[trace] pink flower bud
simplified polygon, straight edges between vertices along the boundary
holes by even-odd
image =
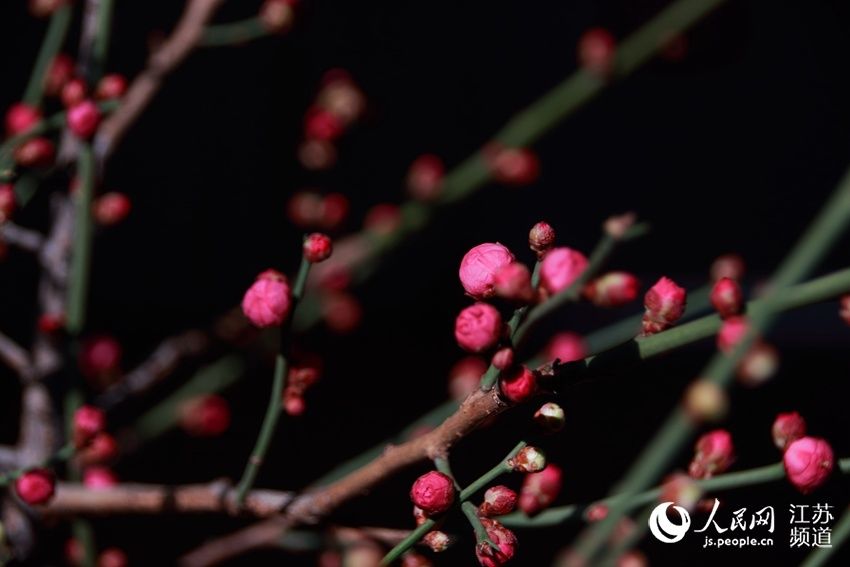
[[[535,422],[547,433],[554,433],[562,430],[565,424],[565,412],[561,406],[552,402],[548,402],[540,407],[534,415]]]
[[[451,537],[442,531],[434,530],[429,532],[423,537],[423,541],[433,552],[438,553],[446,551],[450,546],[452,542]]]
[[[119,369],[123,353],[120,343],[111,336],[99,336],[91,338],[84,342],[80,354],[79,363],[82,374],[90,378],[99,378],[116,373]]]
[[[497,351],[492,358],[492,365],[499,370],[505,370],[511,367],[514,361],[514,350],[508,346]]]
[[[452,479],[443,473],[436,471],[429,471],[418,478],[411,487],[410,497],[415,506],[423,510],[426,515],[433,516],[444,512],[449,509],[454,502],[456,491]]]
[[[537,378],[536,374],[525,366],[519,366],[510,373],[502,377],[500,381],[500,389],[503,397],[508,400],[514,403],[520,403],[529,399],[534,396],[537,390]]]
[[[79,138],[88,139],[94,134],[100,122],[101,114],[95,103],[90,100],[84,100],[71,107],[67,112],[67,124],[69,129]]]
[[[516,505],[518,496],[516,492],[503,485],[498,485],[488,489],[484,495],[484,500],[479,509],[479,514],[486,517],[499,516],[507,514],[513,511]]]
[[[45,75],[45,94],[49,96],[58,96],[66,83],[72,78],[74,70],[74,62],[72,58],[65,54],[58,54],[51,63]]]
[[[613,35],[606,29],[597,27],[588,30],[579,38],[578,53],[579,64],[590,72],[602,77],[607,76],[612,70],[616,47],[616,41]]]
[[[84,470],[83,475],[83,482],[84,486],[92,490],[100,490],[110,488],[118,484],[118,478],[109,468],[101,466],[93,466]]]
[[[530,303],[534,300],[535,294],[534,290],[531,284],[531,274],[527,267],[523,264],[518,262],[514,262],[501,268],[496,272],[494,280],[494,287],[496,295],[513,302],[520,304],[526,304]]]
[[[711,303],[718,312],[721,318],[725,319],[738,314],[742,311],[743,305],[743,294],[740,286],[735,280],[725,277],[720,279],[715,283],[710,296]]]
[[[739,365],[737,372],[737,376],[741,383],[746,386],[753,387],[760,386],[774,376],[779,366],[779,354],[776,348],[762,341],[755,344],[744,356]]]
[[[708,478],[726,471],[734,460],[734,449],[730,433],[722,428],[707,433],[699,438],[695,446],[696,453],[689,467],[689,474],[695,478]]]
[[[65,327],[65,318],[63,314],[44,313],[39,316],[37,325],[40,332],[46,335],[52,335],[57,333]]]
[[[265,0],[260,9],[259,17],[262,24],[265,29],[272,33],[277,33],[281,34],[287,32],[292,26],[294,22],[294,9],[296,4],[296,0]]]
[[[8,110],[5,119],[5,123],[7,135],[11,136],[28,131],[40,121],[42,117],[40,110],[37,107],[21,102],[13,104]]]
[[[130,199],[125,194],[117,192],[110,192],[104,194],[96,199],[93,205],[93,215],[96,222],[101,225],[106,226],[114,226],[124,220],[129,214],[132,207]]]
[[[382,203],[372,207],[367,213],[364,222],[364,228],[370,232],[381,235],[388,235],[396,231],[401,224],[401,213],[398,206],[390,203]]]
[[[0,184],[0,222],[7,220],[11,217],[16,207],[16,198],[13,185],[9,184]]]
[[[481,378],[487,370],[487,364],[481,358],[473,356],[468,356],[456,362],[450,371],[449,376],[449,390],[452,398],[456,400],[462,400],[478,389]]]
[[[492,145],[485,150],[493,176],[500,183],[512,186],[524,186],[533,182],[538,178],[540,166],[538,156],[532,151],[525,148],[506,148],[496,145]]]
[[[344,195],[340,193],[331,193],[326,195],[321,199],[317,224],[320,228],[330,231],[338,229],[347,217],[350,206],[348,198]]]
[[[687,511],[694,511],[702,496],[702,490],[696,483],[693,478],[685,474],[677,472],[666,479],[662,486],[658,502],[672,502],[676,505],[684,507]]]
[[[772,426],[772,434],[774,443],[779,449],[784,451],[791,443],[804,437],[806,433],[806,423],[803,417],[797,412],[791,412],[787,413],[782,413],[777,416]]]
[[[36,468],[26,472],[16,479],[15,484],[15,490],[20,499],[27,504],[33,506],[47,503],[54,496],[56,480],[53,472],[47,469]]]
[[[543,470],[526,476],[521,487],[519,501],[519,507],[527,516],[534,516],[552,504],[561,492],[563,481],[563,470],[558,466],[550,463]]]
[[[603,503],[594,503],[587,507],[584,513],[584,518],[587,522],[592,523],[598,522],[605,519],[608,515],[610,511],[608,506]]]
[[[411,165],[407,175],[407,185],[408,191],[412,197],[420,201],[429,202],[438,198],[440,193],[445,169],[441,159],[437,156],[430,154],[424,154],[416,159]]]
[[[325,141],[333,141],[340,137],[344,131],[344,127],[341,121],[333,114],[327,110],[314,105],[308,109],[305,119],[304,129],[306,138],[315,139]]]
[[[301,164],[307,169],[313,171],[319,171],[328,169],[336,163],[337,159],[337,151],[335,146],[330,142],[324,140],[314,139],[306,139],[298,149],[298,157]]]
[[[481,299],[493,296],[495,292],[495,278],[500,269],[514,262],[514,256],[506,247],[498,243],[485,243],[474,247],[466,253],[461,262],[459,273],[460,280],[466,293],[477,299]]]
[[[113,73],[106,75],[100,79],[95,90],[95,97],[99,100],[106,100],[117,99],[123,96],[127,89],[127,81],[123,75]]]
[[[66,108],[70,108],[85,101],[88,89],[86,84],[81,78],[73,78],[64,85],[62,89],[61,96],[62,103]]]
[[[479,542],[476,546],[476,555],[479,562],[482,567],[500,567],[504,565],[514,556],[516,549],[517,539],[514,533],[495,520],[487,518],[481,518],[481,522],[485,529],[489,538],[498,547],[497,551],[485,541]]]
[[[842,319],[850,326],[850,295],[843,295],[840,300],[840,308],[839,313]]]
[[[717,336],[717,343],[718,349],[727,354],[733,351],[738,344],[746,335],[749,329],[749,321],[744,317],[738,316],[734,316],[725,320],[722,324]]]
[[[293,223],[302,228],[309,228],[318,226],[319,219],[321,214],[322,198],[319,194],[311,191],[301,191],[294,194],[287,203],[287,216]]]
[[[686,304],[686,291],[669,278],[663,277],[645,294],[644,301],[646,311],[643,318],[643,334],[648,335],[663,331],[672,326],[683,315]]]
[[[179,422],[182,429],[190,435],[198,437],[216,437],[228,430],[231,420],[231,413],[228,401],[223,397],[212,394],[207,394],[194,397],[183,404],[179,411]]]
[[[269,274],[263,272],[247,291],[242,299],[242,310],[246,317],[256,326],[262,328],[280,325],[286,318],[291,307],[290,288],[285,277],[276,272]]]
[[[547,345],[545,350],[547,359],[552,360],[558,359],[562,362],[570,362],[583,359],[587,354],[587,347],[585,342],[581,335],[571,332],[564,332],[554,335]]]
[[[428,517],[422,509],[417,506],[413,506],[413,516],[415,520],[417,526],[420,526],[428,520]]]
[[[494,307],[486,303],[478,302],[462,310],[456,318],[454,335],[459,346],[467,351],[476,353],[487,350],[496,345],[502,333],[503,326],[501,316]]]
[[[835,462],[832,448],[824,439],[811,437],[804,437],[789,444],[784,453],[783,462],[789,481],[804,494],[808,494],[824,484],[832,472]]]
[[[116,458],[119,450],[117,444],[113,436],[106,432],[102,432],[95,435],[86,447],[78,451],[78,458],[81,464],[85,466],[107,464]]]
[[[125,552],[119,548],[115,547],[111,547],[102,551],[98,557],[97,567],[127,567],[129,561]]]
[[[697,421],[716,421],[724,417],[728,409],[728,397],[724,389],[714,382],[706,379],[700,379],[693,382],[686,391],[684,398],[685,409],[691,418]]]
[[[711,279],[716,282],[723,278],[728,278],[735,281],[741,281],[744,275],[745,269],[745,265],[743,260],[738,254],[728,254],[718,257],[712,264],[710,270]]]
[[[305,238],[303,245],[303,253],[308,262],[315,263],[321,262],[329,258],[332,252],[332,242],[331,238],[324,234],[318,233],[313,233]]]
[[[29,10],[32,15],[39,18],[44,18],[49,16],[67,2],[69,0],[29,0]]]
[[[529,245],[532,251],[536,252],[540,256],[546,253],[554,244],[556,237],[556,233],[553,227],[544,220],[535,224],[529,232]]]
[[[526,446],[518,452],[516,456],[508,461],[508,466],[511,470],[519,472],[534,473],[543,471],[546,466],[546,458],[544,454],[539,448],[532,446]]]
[[[637,218],[636,214],[632,212],[628,212],[626,213],[609,217],[603,224],[603,229],[606,234],[612,238],[617,239],[623,238],[628,230],[633,226]]]
[[[358,118],[364,111],[366,103],[364,94],[354,82],[351,76],[347,71],[340,69],[331,69],[324,74],[322,81],[322,87],[317,96],[317,104],[325,108],[337,117],[344,125],[348,125]]]
[[[77,448],[81,448],[85,446],[98,434],[104,431],[106,427],[106,418],[105,414],[101,409],[87,405],[83,405],[75,411],[73,419],[73,437],[74,443]]]
[[[52,163],[55,153],[55,148],[53,143],[45,138],[39,137],[28,140],[16,148],[14,154],[15,160],[20,166],[27,167],[47,167]]]
[[[581,274],[587,267],[588,260],[582,253],[567,247],[558,247],[549,251],[544,258],[540,266],[540,279],[542,287],[548,292],[553,295],[569,287]]]
[[[584,294],[587,299],[597,306],[606,308],[622,306],[636,299],[639,291],[639,280],[633,275],[626,272],[610,272],[585,285]]]

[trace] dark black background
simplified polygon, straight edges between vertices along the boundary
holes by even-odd
[[[704,282],[712,258],[733,250],[747,258],[751,286],[771,272],[819,208],[848,165],[850,9],[840,1],[733,1],[688,33],[689,53],[683,62],[657,61],[610,90],[537,144],[543,176],[529,188],[488,187],[438,218],[435,225],[391,257],[360,295],[366,310],[363,327],[342,338],[317,330],[302,339],[306,347],[327,355],[324,381],[308,394],[309,413],[299,420],[285,419],[258,485],[293,490],[444,400],[446,370],[460,355],[450,332],[456,311],[466,303],[456,277],[457,263],[470,246],[494,239],[522,252],[529,226],[544,217],[558,229],[560,241],[588,252],[598,237],[600,221],[612,213],[634,210],[653,225],[652,234],[620,252],[613,263],[650,283],[664,273],[693,288]],[[257,271],[272,265],[292,271],[298,261],[299,233],[282,214],[288,197],[302,186],[344,192],[354,204],[349,229],[357,229],[367,208],[377,202],[402,202],[405,168],[421,152],[439,153],[452,166],[482,144],[511,116],[575,69],[575,43],[584,29],[601,24],[622,38],[668,2],[662,0],[538,2],[355,2],[305,1],[294,33],[240,47],[200,50],[171,77],[109,165],[104,188],[129,193],[135,209],[124,225],[101,235],[96,245],[90,327],[122,339],[129,368],[166,334],[208,323],[237,301]],[[577,387],[564,398],[569,426],[546,449],[567,471],[562,502],[586,502],[602,496],[635,456],[712,352],[712,344],[700,344],[603,383]],[[830,439],[838,455],[850,455],[846,345],[850,333],[830,303],[786,316],[770,335],[783,352],[783,368],[775,381],[756,391],[737,391],[727,426],[736,438],[739,469],[777,461],[768,430],[776,412],[797,409],[807,417],[812,433]],[[233,428],[221,439],[198,441],[174,432],[117,466],[123,480],[184,483],[240,474],[256,433],[269,388],[270,368],[251,374],[227,393],[235,412]],[[325,69],[348,68],[369,98],[369,114],[342,141],[338,166],[328,173],[305,173],[294,159],[304,112]],[[100,544],[123,546],[137,565],[166,564],[207,537],[230,531],[245,522],[225,518],[117,518],[96,522]],[[841,483],[807,498],[783,484],[733,493],[733,504],[777,507],[779,521],[775,551],[697,552],[698,544],[645,545],[655,565],[710,564],[722,559],[796,564],[803,555],[787,550],[787,504],[824,502],[846,507],[846,485]],[[144,66],[150,33],[169,30],[183,8],[179,2],[117,2],[108,70],[132,76]],[[20,96],[45,28],[17,1],[2,6],[0,106],[6,107]],[[24,343],[31,334],[36,266],[24,254],[13,254],[0,270],[0,326]],[[336,514],[338,522],[411,527],[407,490],[418,469],[406,472]],[[529,416],[520,410],[495,430],[466,440],[452,461],[463,483],[479,475],[523,435]],[[538,566],[571,541],[576,525],[534,533],[522,532],[516,564]],[[559,314],[554,326],[585,331],[622,315],[579,308]],[[16,438],[17,392],[12,375],[3,377],[3,441]],[[465,537],[443,560],[446,564],[472,565],[471,534],[460,521],[454,530]],[[56,560],[66,533],[57,528],[44,541],[38,562]],[[257,2],[229,2],[220,13],[221,22],[255,14]],[[302,564],[269,551],[238,562]],[[38,225],[46,200],[40,197],[18,220]],[[846,238],[823,269],[846,266]],[[135,410],[116,417],[117,425],[130,423]]]

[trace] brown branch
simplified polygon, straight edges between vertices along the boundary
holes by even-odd
[[[5,446],[0,446],[0,470],[6,471],[17,468],[19,459],[17,449],[13,447]]]
[[[166,76],[185,60],[188,55],[196,46],[202,36],[205,27],[223,0],[188,0],[187,6],[174,31],[150,57],[147,68],[134,79],[127,91],[118,109],[103,122],[98,131],[94,145],[98,163],[102,164],[112,153],[124,134],[147,106],[161,87]]]
[[[125,514],[195,513],[210,513],[245,514],[263,518],[279,513],[293,498],[293,493],[267,490],[254,490],[249,493],[243,510],[239,511],[235,505],[236,492],[227,481],[216,481],[211,483],[175,486],[148,484],[120,484],[106,489],[92,490],[75,483],[58,483],[56,495],[50,503],[40,509],[45,515],[94,515],[101,516]]]
[[[274,546],[285,530],[299,524],[316,522],[347,500],[364,493],[384,479],[400,470],[418,462],[446,455],[454,444],[476,429],[487,419],[504,411],[511,406],[502,400],[495,391],[485,392],[479,390],[468,397],[455,414],[429,433],[397,446],[389,446],[380,457],[336,482],[324,487],[309,491],[294,499],[283,514],[215,540],[205,543],[182,558],[181,565],[188,567],[197,567],[217,564],[256,548]]]
[[[27,351],[13,340],[4,334],[0,333],[0,359],[20,376],[24,376],[30,371],[31,365],[30,356]]]
[[[25,228],[9,221],[4,221],[0,226],[0,237],[4,242],[15,246],[23,250],[31,252],[38,252],[41,248],[44,242],[44,236],[37,231]]]

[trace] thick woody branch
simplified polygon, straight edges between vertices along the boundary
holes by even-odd
[[[129,128],[148,105],[161,87],[165,77],[184,61],[189,54],[197,45],[207,24],[223,0],[189,0],[182,17],[174,31],[150,57],[147,68],[134,79],[124,97],[120,106],[100,127],[94,144],[97,160],[101,164],[108,158]]]
[[[40,510],[47,515],[84,515],[107,516],[111,515],[179,513],[218,513],[237,514],[236,492],[227,481],[217,481],[211,483],[175,486],[142,484],[120,484],[106,489],[92,490],[75,483],[58,483],[55,498]],[[237,513],[263,518],[279,513],[293,498],[293,493],[267,490],[253,490],[248,494],[243,509]]]
[[[22,376],[29,372],[31,366],[30,355],[26,350],[6,335],[0,333],[0,359],[20,376]]]
[[[38,252],[41,248],[44,242],[44,236],[37,231],[25,228],[9,221],[0,224],[0,239],[7,243],[29,252]]]

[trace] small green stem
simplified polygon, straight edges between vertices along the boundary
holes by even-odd
[[[97,34],[95,38],[92,53],[92,62],[91,75],[89,79],[93,85],[103,75],[105,67],[111,35],[111,31],[113,8],[113,0],[99,0],[98,13]]]
[[[813,550],[805,559],[800,567],[821,567],[827,564],[829,559],[833,557],[850,537],[850,509],[846,509],[832,530],[832,547],[819,547]]]
[[[384,556],[381,561],[380,565],[389,565],[419,542],[424,536],[435,528],[437,522],[431,518],[421,524]]]
[[[41,106],[46,77],[49,69],[56,56],[59,52],[65,39],[71,21],[72,9],[70,3],[65,3],[52,14],[49,25],[23,96],[23,102],[35,106]]]
[[[501,460],[500,462],[461,491],[460,496],[460,501],[465,501],[501,475],[512,471],[511,467],[508,465],[508,461],[516,456],[527,444],[524,440],[515,446],[506,457]]]
[[[499,550],[499,547],[492,540],[487,532],[478,515],[478,509],[472,502],[464,502],[461,506],[462,511],[467,518],[475,533],[477,544],[485,543],[495,550]]]
[[[237,506],[242,506],[255,480],[269,447],[282,411],[282,398],[288,371],[289,362],[287,356],[289,333],[293,316],[298,303],[303,294],[311,263],[303,256],[292,292],[292,304],[287,323],[281,330],[281,345],[276,360],[271,392],[265,416],[255,446],[247,463],[241,479],[237,488],[236,500]]]
[[[91,208],[94,185],[94,154],[89,143],[80,143],[77,171],[79,184],[73,196],[75,203],[75,214],[74,235],[68,294],[67,329],[72,336],[77,336],[84,329],[86,313],[93,232]]]
[[[213,47],[239,45],[271,35],[258,16],[240,21],[224,24],[211,25],[206,28],[198,44],[201,47]]]

